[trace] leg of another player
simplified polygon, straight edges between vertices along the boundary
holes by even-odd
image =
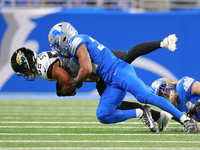
[[[169,122],[170,122],[172,116],[170,116],[172,115],[164,111],[162,111],[158,112],[158,111],[151,109],[151,111],[152,117],[155,122],[157,122],[158,126],[158,130],[159,132],[164,131],[165,131],[167,127]],[[143,106],[142,105],[136,102],[122,101],[122,102],[117,108],[117,109],[124,110],[132,109],[141,108],[142,110]]]
[[[112,51],[116,56],[117,57],[121,59],[130,64],[131,63],[138,57],[144,55],[148,54],[160,48],[164,48],[168,49],[173,52],[176,50],[176,44],[177,38],[175,34],[172,34],[162,40],[156,41],[152,41],[140,43],[132,47],[130,50],[126,51],[116,50]]]

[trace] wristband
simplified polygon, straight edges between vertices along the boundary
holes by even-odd
[[[77,89],[81,87],[83,83],[78,81],[77,80],[75,77],[71,83],[73,86],[77,88]]]

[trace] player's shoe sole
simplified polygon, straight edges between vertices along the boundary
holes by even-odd
[[[150,106],[144,105],[143,108],[143,114],[142,118],[141,118],[146,125],[150,128],[151,132],[156,132],[155,124],[152,118],[151,112],[149,111],[151,111]]]

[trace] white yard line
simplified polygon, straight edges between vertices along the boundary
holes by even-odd
[[[39,122],[41,121],[37,122],[39,121],[35,122],[37,121],[30,121],[32,122],[28,121],[24,122],[26,121],[0,121],[0,125],[2,122],[2,124],[4,123],[8,124],[6,123],[12,123],[10,124],[14,123],[12,124],[17,123],[21,123],[26,124],[24,123],[31,124],[102,124],[99,122],[50,122],[52,121],[46,122],[41,122],[43,121]],[[141,122],[123,122],[119,123],[116,123],[116,125],[119,124],[144,124]],[[168,123],[171,124],[179,124],[181,123],[173,122]]]
[[[140,135],[147,136],[160,136],[160,135],[164,136],[162,135],[167,136],[199,136],[199,134],[163,134],[165,133],[161,134],[150,134],[152,133],[146,134],[84,134],[76,133],[78,134],[74,133],[0,133],[0,135],[18,135],[16,136],[20,135],[24,136],[25,135],[32,135],[39,136],[37,135],[46,136],[48,135],[53,136],[66,136],[64,135],[71,136],[75,136],[73,135],[78,136],[142,136]]]
[[[111,127],[113,126],[108,126],[102,127],[104,126],[99,127],[93,126],[0,126],[0,128],[87,128],[85,129],[90,128],[125,128],[123,129],[130,128],[149,128],[147,127],[125,127],[117,126]]]
[[[175,150],[175,148],[173,147],[10,147],[6,148],[4,147],[0,147],[1,150],[30,150],[32,149],[37,150],[37,149],[42,150],[61,150],[59,149],[63,150],[61,149],[72,150]],[[188,150],[188,147],[178,147],[179,150]],[[199,150],[199,147],[193,147],[190,149],[195,150]]]
[[[49,113],[43,112],[45,113],[0,113],[1,118],[3,115],[15,115],[20,116],[18,115],[29,116],[29,115],[32,116],[39,116],[43,115],[48,116],[95,116],[95,113],[86,114],[82,113]]]
[[[125,140],[76,140],[78,141],[74,140],[0,140],[0,143],[200,143],[200,141],[147,141],[143,140],[143,141]]]
[[[26,110],[28,109],[24,110],[14,110],[11,109],[7,110],[0,110],[0,113],[47,113],[45,112],[52,113],[63,113],[63,110],[58,110],[56,109],[55,111],[55,109],[47,111],[48,110],[43,109],[37,110],[39,109],[33,110]],[[79,110],[77,109],[73,110],[69,109],[71,110],[65,110],[65,113],[91,113],[95,114],[96,112],[96,110]]]
[[[174,150],[177,148],[171,147],[10,147],[6,148],[4,147],[0,147],[1,150],[33,150],[31,149],[38,150]],[[188,147],[178,147],[178,150],[188,150]],[[195,150],[199,150],[199,147],[190,147],[190,149]]]
[[[49,128],[59,128],[57,129],[64,128],[72,128],[70,129],[75,128],[81,128],[85,129],[90,128],[119,128],[124,129],[139,128],[148,128],[147,126],[141,127],[136,127],[132,126],[134,127],[130,127],[114,126],[102,126],[98,127],[94,126],[0,126],[0,128],[10,128],[8,129],[13,128],[13,129],[18,128],[22,128],[20,129],[29,128],[43,128],[41,129],[46,128],[44,129]],[[178,128],[184,128],[182,127],[175,127]],[[173,127],[167,127],[170,128],[175,128]]]

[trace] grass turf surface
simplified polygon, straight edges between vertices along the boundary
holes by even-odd
[[[26,100],[14,99],[11,100],[7,99],[0,99],[0,149],[75,149],[140,149],[194,149],[199,149],[200,141],[199,139],[200,133],[192,134],[188,134],[183,131],[183,126],[174,121],[171,121],[167,129],[167,131],[159,133],[151,133],[148,127],[143,124],[142,121],[137,118],[128,120],[121,123],[113,124],[100,124],[96,117],[96,111],[98,104],[98,100],[69,100],[71,99],[63,100],[38,100],[30,99]],[[152,106],[152,109],[160,110],[156,107]]]

